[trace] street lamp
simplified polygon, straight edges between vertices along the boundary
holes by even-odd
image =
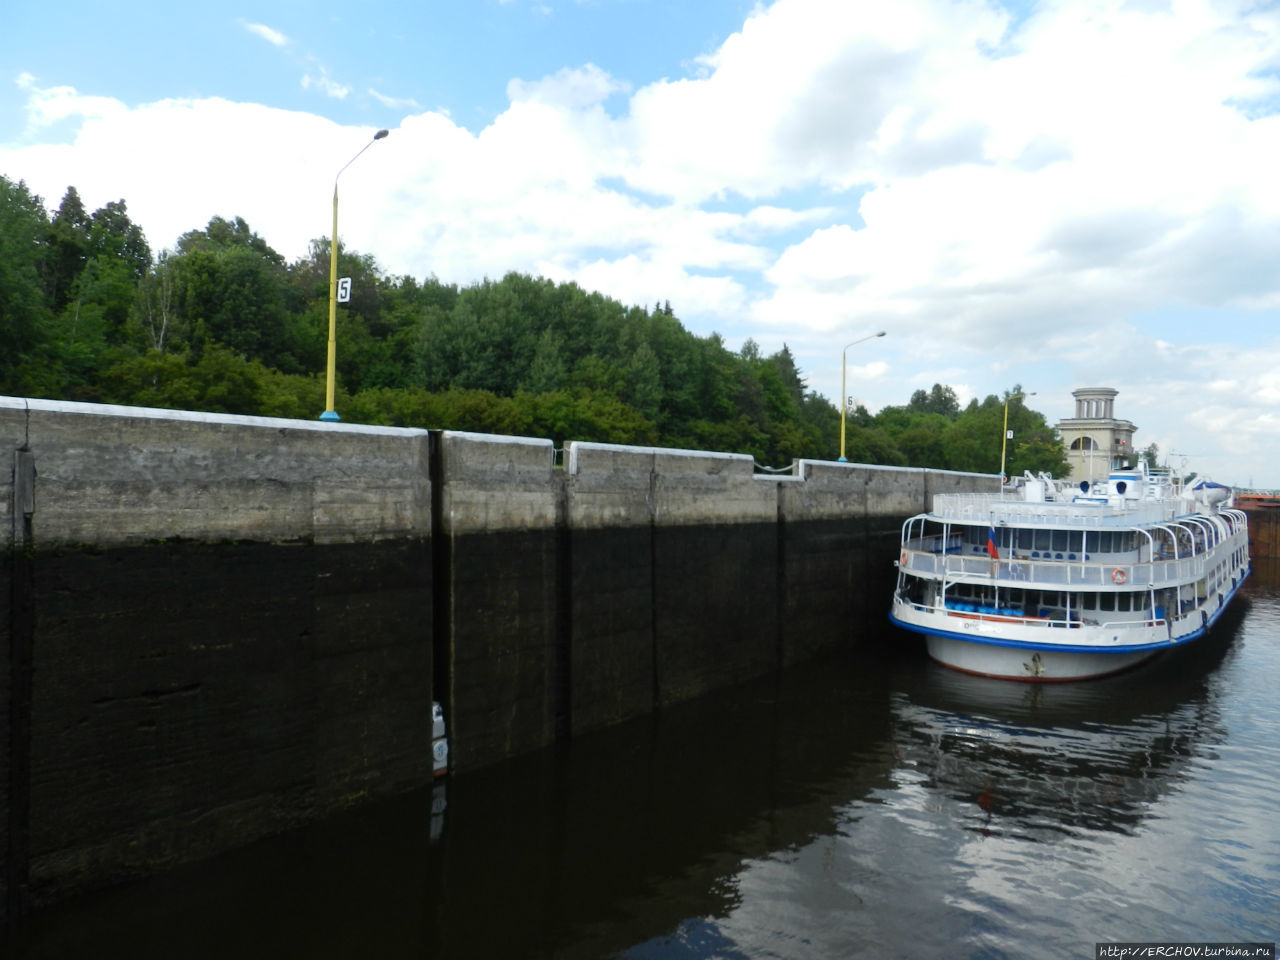
[[[337,172],[334,183],[330,261],[329,294],[329,319],[326,376],[326,409],[318,419],[325,421],[339,421],[340,417],[335,410],[336,323],[337,293],[338,179],[341,175],[373,142],[385,138],[389,132],[386,128],[377,131],[369,142]]]
[[[1007,397],[1004,403],[1004,426],[1002,436],[1002,448],[1000,474],[1002,482],[1002,488],[1007,481],[1005,474],[1006,451],[1008,435],[1008,409],[1009,403],[1013,400],[1030,396],[1036,396],[1035,392],[1021,393]]]
[[[840,455],[837,462],[847,462],[845,454],[846,424],[846,415],[848,404],[848,399],[846,395],[846,383],[847,351],[849,347],[868,340],[885,336],[887,331],[882,331],[866,336],[846,344],[842,351],[841,403]]]

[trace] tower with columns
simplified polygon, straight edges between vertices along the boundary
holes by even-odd
[[[1114,403],[1118,390],[1106,386],[1074,389],[1075,416],[1058,422],[1057,427],[1066,447],[1070,481],[1106,479],[1112,469],[1130,466],[1137,456],[1133,446],[1133,436],[1137,428],[1132,422],[1115,418]]]

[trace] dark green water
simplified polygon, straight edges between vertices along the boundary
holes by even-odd
[[[917,638],[875,622],[853,652],[546,752],[450,780],[447,786],[373,807],[147,882],[107,891],[38,915],[0,945],[5,957],[562,957],[567,958],[1092,957],[1094,941],[1273,941],[1280,937],[1280,579],[1275,569],[1258,571],[1214,637],[1115,678],[1079,684],[1030,686],[958,675],[926,660]]]

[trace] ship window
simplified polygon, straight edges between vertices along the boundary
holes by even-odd
[[[1067,531],[1063,530],[1054,530],[1052,533],[1052,550],[1059,552],[1067,551]]]
[[[1100,595],[1099,600],[1100,600],[1099,609],[1106,611],[1114,611],[1116,608],[1116,599],[1115,594],[1106,593]]]
[[[1030,550],[1034,549],[1034,538],[1033,531],[1024,528],[1017,531],[1017,548],[1023,550]]]
[[[1046,551],[1050,549],[1052,531],[1043,529],[1035,531],[1035,549],[1042,551]]]

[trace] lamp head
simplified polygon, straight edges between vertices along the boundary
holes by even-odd
[[[380,129],[374,134],[373,140],[379,140],[384,138],[389,135],[389,130],[385,129]]]

